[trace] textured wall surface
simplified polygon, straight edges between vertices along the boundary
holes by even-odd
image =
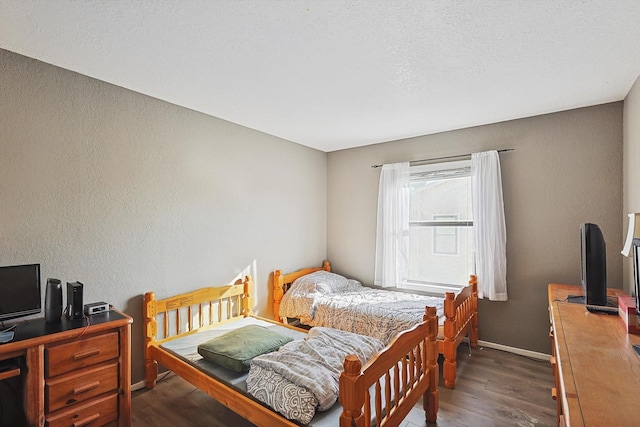
[[[142,379],[141,305],[143,292],[153,290],[159,298],[205,286],[219,286],[233,281],[238,275],[253,274],[256,286],[255,310],[264,315],[271,315],[269,277],[274,268],[294,269],[324,260],[326,247],[326,154],[9,52],[0,49],[0,265],[41,263],[43,282],[49,277],[85,283],[85,302],[106,301],[133,316],[133,381]]]
[[[516,150],[500,154],[507,230],[507,276],[509,300],[505,302],[480,301],[480,339],[509,346],[545,353],[550,353],[548,336],[547,287],[549,283],[580,283],[579,223],[592,222],[601,226],[607,245],[607,274],[609,287],[622,287],[622,257],[620,253],[623,237],[621,217],[622,197],[622,102],[604,105],[415,138],[372,146],[328,153],[328,223],[327,254],[335,270],[369,283],[373,282],[374,269],[377,197],[380,169],[372,169],[370,165],[461,154],[493,149],[512,148]]]
[[[640,161],[640,78],[638,78],[625,99],[624,104],[623,132],[624,138],[624,145],[623,160],[624,164],[623,189],[623,207],[622,214],[623,218],[622,226],[625,234],[628,227],[628,214],[633,212],[636,213],[640,212],[640,169],[637,162]],[[632,258],[628,257],[623,259],[623,274],[624,288],[628,294],[635,294]]]

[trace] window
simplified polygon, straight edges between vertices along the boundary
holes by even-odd
[[[472,208],[471,203],[471,161],[459,161],[447,163],[412,167],[410,179],[410,212],[408,278],[407,288],[437,291],[457,289],[468,282],[469,274],[473,271],[474,253]]]
[[[444,226],[435,226],[433,229],[433,245],[432,254],[437,255],[459,255],[459,239],[458,230],[456,227]],[[455,222],[458,218],[459,214],[453,214],[449,215],[445,214],[432,214],[434,224],[445,222]]]

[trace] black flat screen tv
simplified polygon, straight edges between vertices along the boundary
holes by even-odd
[[[604,238],[600,228],[595,224],[589,223],[585,223],[580,225],[581,261],[581,280],[585,298],[584,304],[594,306],[607,306],[606,258],[606,247]]]
[[[27,265],[4,266],[0,267],[0,321],[36,314],[40,313],[42,308],[41,297],[41,289],[40,264],[31,264]]]

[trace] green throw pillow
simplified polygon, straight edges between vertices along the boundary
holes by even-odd
[[[293,340],[293,338],[286,336],[262,326],[254,325],[248,325],[234,330],[212,339],[198,346],[198,353],[205,359],[234,371],[239,372],[247,371],[249,369],[251,360],[256,356],[274,351],[278,349],[283,345]]]

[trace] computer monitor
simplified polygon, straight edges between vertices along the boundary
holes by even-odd
[[[41,299],[40,268],[39,264],[7,266],[0,267],[0,321],[41,313]]]

